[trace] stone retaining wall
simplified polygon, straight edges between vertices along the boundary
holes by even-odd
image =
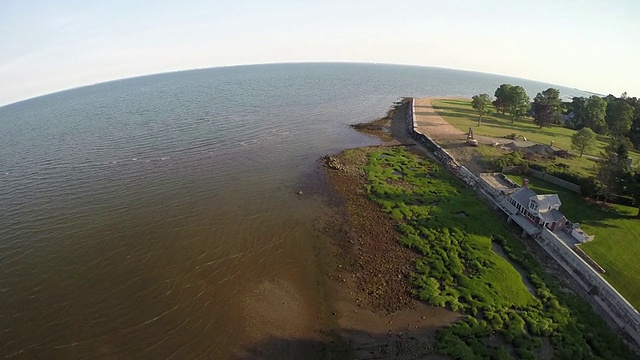
[[[632,343],[634,342],[636,347],[640,347],[640,315],[636,309],[603,278],[579,256],[564,243],[557,238],[547,229],[543,228],[542,233],[535,237],[536,241],[582,286],[590,293],[593,298],[621,329]],[[483,185],[480,179],[459,163],[429,136],[418,131],[415,123],[414,114],[415,110],[413,98],[411,99],[406,121],[412,137],[428,149],[457,177],[467,184],[476,188],[478,193],[491,200],[491,195],[482,190],[483,186],[474,186],[478,184]],[[563,182],[577,186],[564,180],[553,177]],[[552,181],[551,182],[564,187],[564,186]],[[578,185],[577,192],[581,191]],[[549,181],[547,177],[543,179]]]
[[[547,229],[543,228],[542,234],[534,239],[562,266],[583,286],[611,317],[618,326],[625,332],[640,346],[640,315],[637,310],[586,262],[573,251],[563,242],[558,239]]]
[[[457,177],[468,185],[473,186],[478,183],[479,180],[477,176],[459,163],[434,140],[427,135],[417,130],[414,117],[415,109],[414,99],[410,99],[410,104],[409,111],[406,112],[407,115],[406,120],[410,130],[410,136],[431,151],[441,163]]]

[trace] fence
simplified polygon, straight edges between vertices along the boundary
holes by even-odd
[[[556,185],[577,193],[581,193],[581,187],[578,185],[570,182],[548,174],[537,170],[529,169],[529,174],[534,177],[538,178]]]

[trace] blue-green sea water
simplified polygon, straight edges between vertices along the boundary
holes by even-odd
[[[0,357],[35,359],[148,358],[152,359],[227,358],[267,336],[302,336],[310,328],[321,328],[326,305],[317,285],[319,280],[317,220],[331,212],[324,200],[317,158],[350,147],[374,144],[378,141],[349,129],[349,124],[371,120],[384,114],[393,102],[404,96],[470,96],[483,92],[491,94],[502,82],[523,85],[531,96],[551,85],[519,79],[435,68],[368,64],[276,64],[196,70],[140,77],[74,89],[0,107]],[[303,318],[265,319],[264,306],[290,298]],[[563,96],[582,95],[586,93],[560,87]]]

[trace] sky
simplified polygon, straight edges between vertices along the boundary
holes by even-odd
[[[438,1],[416,0],[391,1],[373,0],[322,0],[146,1],[0,0],[0,106],[56,91],[112,80],[162,72],[233,65],[286,62],[344,61],[423,65],[515,76],[605,94],[640,96],[640,1],[636,0],[535,0],[448,0]]]

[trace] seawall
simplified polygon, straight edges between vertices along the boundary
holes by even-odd
[[[599,313],[607,314],[612,322],[618,326],[622,334],[627,335],[627,339],[639,352],[640,346],[640,313],[599,274],[577,254],[570,248],[544,228],[541,234],[534,237],[535,241],[562,267],[575,279],[580,286],[587,290],[594,301],[590,302],[593,307],[595,303],[601,308]],[[480,186],[475,186],[481,183],[478,177],[460,164],[431,137],[417,130],[415,118],[415,101],[411,99],[406,117],[407,126],[411,137],[434,153],[438,160],[457,177],[465,183],[473,187],[479,195],[492,203],[494,209],[499,209],[493,198]]]

